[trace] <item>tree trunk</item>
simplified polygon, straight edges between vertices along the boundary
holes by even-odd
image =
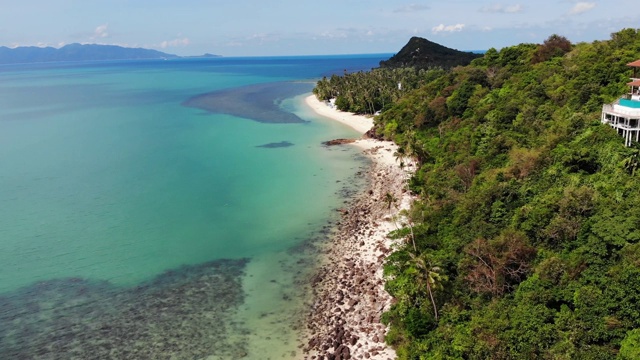
[[[427,279],[427,287],[431,301],[433,306],[436,323],[438,320],[438,314],[436,304],[434,299],[433,296],[430,283],[429,284],[429,279]]]

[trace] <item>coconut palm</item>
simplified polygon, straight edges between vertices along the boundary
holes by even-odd
[[[410,231],[409,236],[414,250],[417,254],[417,248],[416,246],[414,233],[413,229],[414,225],[412,220],[411,215],[406,209],[404,209],[399,212],[398,217],[404,217],[407,221],[406,223],[402,223],[402,226],[408,226],[408,227]]]
[[[447,280],[446,275],[442,274],[442,269],[433,263],[429,254],[427,253],[422,253],[419,255],[409,252],[411,259],[409,262],[409,271],[414,273],[419,283],[426,287],[431,302],[433,307],[435,320],[438,321],[438,311],[434,296],[435,291],[442,288],[442,283]]]
[[[401,169],[404,169],[405,165],[404,160],[406,156],[404,148],[400,147],[398,147],[396,151],[395,151],[393,155],[394,155],[396,162],[399,162],[399,165]]]
[[[622,162],[622,166],[633,176],[640,166],[640,143],[636,142],[632,142],[631,146],[625,149],[626,151],[625,157]]]
[[[391,192],[387,192],[384,197],[384,201],[386,205],[387,210],[391,210],[391,208],[392,206],[397,207],[396,204],[398,200]]]

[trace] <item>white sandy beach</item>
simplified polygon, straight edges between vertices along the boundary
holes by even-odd
[[[305,98],[305,103],[318,114],[328,118],[342,123],[349,126],[359,132],[363,134],[365,133],[373,127],[373,119],[374,118],[341,111],[331,107],[325,102],[318,100],[313,94]]]
[[[353,144],[361,149],[374,161],[369,172],[370,185],[343,213],[338,234],[332,241],[327,251],[326,260],[313,279],[315,301],[307,319],[307,340],[305,344],[305,359],[313,359],[332,354],[339,358],[386,360],[396,358],[395,351],[384,344],[384,336],[388,330],[380,321],[380,315],[390,306],[392,298],[384,291],[382,269],[385,259],[399,240],[388,239],[387,234],[396,229],[401,220],[393,219],[401,209],[409,209],[412,199],[405,187],[406,181],[413,169],[412,163],[402,170],[393,155],[398,148],[394,143],[367,138],[356,140]],[[314,111],[323,116],[343,123],[363,134],[373,127],[373,119],[336,110],[319,101],[312,95],[305,101]],[[387,193],[391,193],[398,201],[390,210],[384,200]]]

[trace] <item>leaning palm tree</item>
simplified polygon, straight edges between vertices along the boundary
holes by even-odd
[[[402,222],[402,226],[406,226],[410,229],[409,236],[414,250],[417,254],[417,249],[416,245],[414,232],[413,229],[414,225],[409,211],[405,209],[402,209],[398,214],[398,218],[404,217],[407,221],[406,223]]]
[[[417,279],[420,284],[424,284],[428,293],[433,307],[435,320],[438,321],[438,312],[437,305],[435,301],[433,293],[442,287],[442,283],[447,280],[446,275],[442,274],[442,269],[431,261],[429,253],[423,253],[419,255],[409,252],[411,259],[409,262],[409,272],[412,272],[417,275]]]

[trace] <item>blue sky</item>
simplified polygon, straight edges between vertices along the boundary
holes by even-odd
[[[205,52],[229,56],[291,55],[374,53],[395,53],[413,36],[420,36],[449,47],[464,50],[498,49],[520,43],[540,43],[551,34],[563,35],[573,42],[609,39],[611,33],[627,27],[640,28],[640,10],[638,0],[578,0],[494,1],[474,0],[418,1],[360,0],[223,0],[0,0],[0,46],[60,46],[71,43],[96,43],[151,48],[180,55],[197,55]]]

